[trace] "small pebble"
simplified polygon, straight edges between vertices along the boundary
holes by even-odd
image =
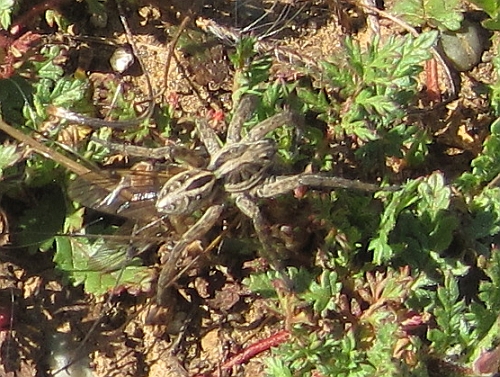
[[[447,31],[442,33],[440,39],[440,43],[444,53],[448,59],[458,71],[469,71],[481,61],[481,57],[485,49],[485,42],[481,25],[467,20],[463,20],[462,28],[457,31]]]

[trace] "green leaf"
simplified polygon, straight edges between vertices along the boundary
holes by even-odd
[[[471,162],[472,170],[472,176],[474,180],[471,183],[470,173],[466,173],[457,180],[457,184],[465,191],[469,191],[474,189],[482,183],[491,181],[500,171],[500,134],[497,132],[500,127],[500,118],[492,123],[490,127],[491,135],[484,140],[482,152]]]
[[[15,0],[0,0],[0,24],[4,30],[6,30],[10,27],[11,23],[12,14],[15,8],[15,4],[16,4]]]
[[[471,2],[480,8],[489,15],[489,16],[492,19],[483,21],[483,25],[491,30],[500,30],[500,1],[496,0],[471,0]]]
[[[60,106],[66,108],[70,108],[75,111],[86,113],[93,109],[87,98],[88,83],[70,76],[63,76],[63,71],[62,67],[54,62],[59,55],[61,49],[57,46],[51,46],[43,49],[45,59],[41,61],[37,61],[32,63],[35,67],[38,76],[38,80],[34,85],[33,104],[25,101],[23,112],[25,117],[28,121],[27,124],[34,128],[38,128],[38,125],[48,118],[47,111],[48,105]],[[133,107],[127,106],[122,108],[128,109]],[[36,114],[32,111],[34,106]]]
[[[56,239],[57,250],[54,256],[54,261],[60,271],[66,274],[75,286],[80,284],[84,284],[84,288],[87,293],[99,295],[105,294],[109,291],[118,287],[123,287],[128,290],[141,291],[148,291],[151,287],[151,283],[154,273],[151,269],[143,266],[138,258],[127,260],[123,263],[119,269],[116,269],[116,261],[111,262],[113,269],[96,269],[96,264],[94,261],[96,254],[103,252],[106,244],[103,240],[92,243],[86,238],[77,239],[59,236]],[[117,258],[122,260],[125,255],[122,253]],[[120,254],[120,250],[113,250],[114,253]]]
[[[470,222],[465,230],[467,237],[473,240],[480,240],[485,237],[490,236],[494,236],[500,232],[500,188],[496,187],[484,189],[480,194],[475,196],[470,204],[469,209],[471,216]]]
[[[435,303],[434,316],[438,327],[428,331],[428,339],[432,342],[432,346],[435,352],[444,354],[451,351],[458,356],[468,347],[473,338],[471,335],[472,325],[470,318],[467,314],[468,310],[463,299],[461,301],[458,285],[456,279],[451,272],[445,272],[444,286],[439,286],[437,290],[437,300]]]
[[[493,316],[491,312],[483,313],[479,311],[475,313],[477,321],[476,328],[473,334],[476,341],[472,348],[471,346],[472,351],[467,360],[473,365],[485,356],[488,357],[487,353],[491,352],[497,348],[500,341],[500,315]],[[490,359],[489,363],[495,362],[495,359]]]
[[[442,211],[441,215],[437,214],[437,220],[434,224],[434,228],[429,233],[429,245],[432,250],[433,251],[438,253],[444,251],[451,243],[453,239],[455,229],[459,226],[459,221],[455,215],[448,214],[446,211]]]
[[[3,176],[3,170],[8,167],[12,166],[23,158],[23,153],[19,151],[17,145],[7,145],[3,144],[5,145],[0,145],[0,181]]]
[[[460,10],[460,0],[403,0],[395,3],[393,12],[414,27],[421,27],[427,25],[443,30],[458,30],[463,19],[463,16]]]
[[[253,274],[243,280],[243,284],[247,286],[251,291],[260,295],[265,298],[277,298],[277,294],[275,289],[271,281],[276,277],[275,272],[270,271],[270,272],[258,274]]]
[[[389,260],[394,256],[395,252],[393,248],[389,245],[387,237],[384,235],[380,235],[371,241],[369,245],[369,250],[372,250],[374,254],[373,257],[374,263],[381,264],[385,261]]]
[[[301,100],[308,105],[309,105],[311,110],[322,113],[328,113],[330,110],[330,105],[328,101],[324,92],[323,91],[315,92],[311,88],[298,87],[297,90],[297,94]]]
[[[418,191],[420,199],[418,205],[418,212],[421,214],[428,213],[431,218],[435,220],[437,216],[442,214],[442,210],[448,209],[450,203],[451,191],[451,187],[445,186],[443,174],[435,173],[428,177],[428,179],[418,186]]]
[[[484,273],[489,277],[490,281],[481,281],[479,289],[479,298],[484,302],[488,309],[492,311],[496,315],[500,315],[500,251],[497,249],[492,252],[492,254],[485,269],[484,268]]]
[[[491,30],[496,31],[500,30],[500,17],[497,13],[494,19],[487,19],[482,22],[484,23],[482,23],[484,27]]]
[[[312,110],[320,113],[317,117],[332,124],[336,134],[355,135],[363,141],[376,141],[382,138],[383,134],[392,127],[399,125],[404,117],[404,110],[415,98],[418,87],[417,75],[422,71],[421,63],[431,57],[429,49],[437,40],[437,31],[423,33],[416,38],[410,36],[390,38],[382,44],[377,37],[364,51],[359,43],[349,38],[345,42],[345,61],[321,62],[323,73],[318,80],[322,90],[313,92],[311,88],[298,89],[299,98]],[[393,150],[402,150],[401,146],[394,146]]]
[[[386,97],[382,95],[373,95],[370,90],[365,89],[360,92],[356,98],[356,103],[362,105],[369,114],[375,112],[383,117],[389,113],[396,111],[397,107],[395,103],[391,99]]]
[[[475,4],[488,14],[491,18],[496,18],[499,12],[500,8],[500,1],[496,0],[471,0],[472,3]]]
[[[386,204],[386,208],[382,216],[378,235],[370,242],[369,249],[374,251],[374,263],[381,264],[394,257],[401,251],[406,251],[397,256],[404,259],[406,263],[415,264],[423,268],[433,269],[438,265],[444,269],[449,268],[448,263],[440,253],[447,250],[454,238],[456,229],[460,226],[459,216],[450,208],[451,200],[451,188],[445,184],[444,179],[441,173],[434,173],[425,179],[415,181],[396,193],[391,194],[390,201]],[[463,266],[457,266],[457,273],[461,270]]]
[[[58,80],[57,81],[54,88],[50,94],[49,100],[52,100],[52,105],[58,106],[71,105],[80,100],[84,99],[87,87],[87,83],[82,81],[64,77]]]
[[[382,215],[378,236],[371,240],[368,248],[374,252],[373,260],[375,264],[379,265],[386,261],[390,260],[393,256],[394,250],[388,243],[390,233],[396,225],[397,217],[402,211],[419,200],[418,196],[414,194],[422,180],[414,180],[409,182],[399,191],[394,193],[389,197],[389,201],[386,205],[384,212]]]
[[[292,377],[294,376],[291,370],[286,365],[284,360],[280,358],[276,357],[277,358],[269,358],[266,360],[266,364],[267,370],[269,376],[278,377]]]
[[[384,325],[380,326],[376,329],[376,336],[373,345],[367,350],[367,358],[371,365],[375,366],[377,370],[373,375],[382,376],[398,376],[400,372],[399,364],[395,362],[393,355],[394,350],[398,337],[397,333],[399,329],[399,325],[396,323],[385,323]]]
[[[455,280],[453,276],[447,274],[445,278],[445,287],[439,287],[437,291],[437,296],[439,300],[441,305],[445,310],[450,311],[458,299],[459,295],[458,285]]]
[[[307,302],[313,305],[314,311],[322,316],[325,316],[327,310],[336,310],[337,304],[338,296],[342,287],[341,283],[337,281],[338,277],[337,273],[333,271],[324,270],[319,278],[319,282],[313,281],[308,291],[301,296]]]
[[[55,81],[62,77],[64,72],[62,67],[54,63],[54,59],[58,58],[60,51],[60,46],[53,45],[48,47],[44,47],[41,51],[45,58],[45,60],[41,61],[35,61],[32,63],[39,78],[49,79]]]

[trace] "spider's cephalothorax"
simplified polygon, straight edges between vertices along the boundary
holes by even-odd
[[[369,191],[376,191],[381,189],[376,185],[318,174],[301,173],[296,175],[282,176],[273,175],[270,168],[277,150],[275,143],[272,139],[265,138],[267,134],[284,125],[295,125],[293,113],[287,109],[271,117],[252,128],[245,136],[241,135],[242,126],[248,116],[241,116],[240,112],[248,108],[244,98],[238,108],[236,114],[228,128],[226,143],[222,148],[215,133],[208,125],[206,121],[200,120],[196,126],[201,139],[211,159],[204,169],[196,168],[175,175],[166,182],[159,194],[156,204],[157,211],[165,215],[191,214],[196,210],[207,207],[203,215],[181,238],[170,253],[160,273],[158,284],[157,302],[160,306],[166,304],[165,290],[172,282],[176,273],[176,262],[183,250],[193,241],[203,236],[215,223],[221,215],[225,198],[230,198],[243,213],[251,219],[257,235],[263,247],[265,256],[270,258],[271,264],[277,261],[269,229],[257,203],[258,199],[273,197],[290,191],[301,185],[322,188],[351,188]]]

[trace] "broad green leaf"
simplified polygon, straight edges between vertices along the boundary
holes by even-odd
[[[60,51],[60,46],[51,45],[53,46],[46,47],[41,50],[41,53],[45,56],[45,60],[40,62],[34,61],[33,64],[36,70],[38,77],[43,78],[54,80],[58,80],[64,73],[63,69],[60,65],[54,64],[54,59],[59,55]]]
[[[460,11],[460,0],[405,0],[396,2],[393,9],[393,12],[410,24],[415,27],[425,26],[426,24],[441,30],[458,30],[463,19],[463,15]]]
[[[458,226],[459,226],[459,222],[456,216],[450,214],[445,211],[441,211],[437,216],[435,225],[431,232],[429,232],[429,242],[430,248],[434,251],[439,253],[445,250],[451,243],[453,239],[454,233]]]
[[[419,208],[420,212],[430,211],[434,214],[441,209],[447,209],[449,205],[451,193],[451,189],[445,185],[443,175],[439,173],[434,173],[427,178],[418,188],[420,198]]]
[[[52,104],[56,106],[70,105],[74,103],[83,99],[85,95],[87,87],[87,83],[82,81],[68,78],[62,78],[57,81],[55,86],[50,95],[50,100],[52,100]]]
[[[57,236],[56,241],[57,249],[53,259],[59,270],[68,276],[74,285],[83,284],[86,292],[98,295],[101,295],[119,287],[123,287],[128,290],[139,291],[146,291],[150,290],[154,272],[149,268],[142,266],[139,259],[125,260],[119,268],[108,269],[97,269],[93,260],[98,253],[102,252],[105,245],[105,241],[92,243],[88,239],[79,237],[79,239],[73,237]],[[117,267],[115,261],[113,261],[114,267]],[[117,257],[124,258],[123,254]],[[119,254],[119,250],[113,250]]]

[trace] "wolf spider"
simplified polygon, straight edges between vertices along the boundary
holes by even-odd
[[[203,118],[196,122],[197,131],[208,155],[204,155],[175,144],[151,150],[134,147],[130,153],[155,157],[163,156],[167,160],[180,159],[194,165],[186,169],[172,164],[164,185],[160,183],[160,173],[152,174],[148,163],[138,164],[138,168],[120,176],[111,176],[106,180],[97,181],[91,177],[81,176],[70,186],[69,195],[81,204],[101,211],[120,215],[141,224],[148,223],[140,231],[163,218],[169,219],[192,215],[195,211],[207,208],[201,218],[184,233],[170,252],[160,272],[156,300],[158,305],[165,306],[168,298],[166,292],[177,274],[177,261],[189,244],[205,235],[221,216],[225,203],[231,200],[244,215],[250,218],[258,238],[263,248],[263,254],[277,268],[278,258],[274,249],[270,229],[259,207],[259,199],[271,198],[291,191],[300,186],[331,189],[344,188],[366,191],[395,190],[396,186],[382,188],[376,185],[322,174],[302,173],[291,175],[276,175],[272,168],[277,148],[275,141],[265,136],[283,125],[297,126],[297,117],[289,110],[285,110],[257,124],[243,136],[242,129],[245,122],[252,114],[253,106],[251,97],[243,97],[228,127],[225,145],[221,146],[215,132]],[[114,145],[113,149],[122,149]]]
[[[277,149],[274,140],[266,137],[272,131],[285,125],[296,125],[296,119],[291,111],[285,110],[263,121],[250,129],[246,135],[242,137],[242,126],[251,113],[250,108],[250,101],[244,98],[240,103],[234,116],[228,127],[225,145],[220,146],[218,138],[213,130],[203,118],[196,123],[199,136],[209,155],[209,163],[203,168],[194,168],[180,172],[169,179],[160,191],[155,204],[156,209],[161,215],[171,216],[192,214],[196,210],[208,207],[200,219],[185,232],[169,254],[168,259],[163,265],[158,281],[157,304],[163,307],[166,303],[165,292],[176,273],[176,262],[184,249],[192,242],[200,238],[209,231],[221,215],[226,198],[233,202],[243,214],[250,218],[258,238],[264,249],[264,255],[270,258],[272,262],[277,260],[272,246],[273,242],[268,225],[258,205],[258,199],[274,197],[291,191],[300,186],[334,189],[339,188],[350,188],[367,191],[377,191],[382,189],[377,185],[319,174],[301,173],[294,175],[274,175],[271,169]],[[386,189],[394,190],[393,186]]]

